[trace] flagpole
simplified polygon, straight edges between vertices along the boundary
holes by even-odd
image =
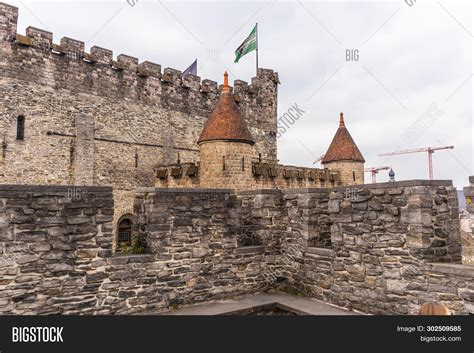
[[[258,76],[258,23],[256,23],[256,76]]]

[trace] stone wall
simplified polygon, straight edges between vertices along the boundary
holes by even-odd
[[[234,192],[230,190],[175,190],[139,189],[134,209],[140,216],[140,229],[146,240],[149,253],[140,255],[112,255],[112,227],[113,203],[112,188],[101,187],[32,186],[0,185],[0,247],[1,251],[0,314],[122,314],[169,309],[177,305],[186,304],[267,290],[270,284],[263,275],[266,264],[274,259],[275,240],[270,237],[262,238],[258,246],[240,246],[241,222],[253,216],[244,212]]]
[[[141,235],[146,241],[149,250],[168,260],[167,267],[173,270],[172,275],[167,280],[179,281],[181,289],[180,302],[191,303],[198,300],[217,298],[223,295],[231,295],[247,293],[269,289],[269,284],[263,276],[263,270],[267,263],[272,261],[278,239],[269,234],[258,234],[260,241],[249,244],[246,240],[249,234],[254,234],[252,227],[254,214],[248,211],[249,205],[237,197],[233,190],[217,189],[175,189],[141,188],[136,191],[135,211],[139,216],[139,224]]]
[[[97,309],[99,313],[134,313],[153,310],[168,310],[178,305],[190,304],[268,290],[271,285],[263,275],[265,266],[274,260],[275,245],[277,241],[269,236],[254,246],[242,246],[239,240],[244,238],[242,224],[243,220],[252,216],[242,211],[241,202],[232,190],[139,188],[136,194],[134,210],[139,216],[140,235],[147,245],[149,255],[115,256],[109,259],[107,270],[107,278],[101,288],[106,289],[110,307],[105,306]]]
[[[176,306],[275,289],[297,293],[345,307],[376,314],[412,314],[426,300],[436,300],[444,303],[456,314],[474,313],[474,266],[460,265],[459,232],[457,218],[457,194],[449,181],[409,181],[358,186],[354,192],[349,188],[286,190],[259,190],[235,193],[232,189],[175,189],[141,188],[136,191],[133,212],[139,216],[138,231],[149,253],[137,255],[112,255],[113,193],[109,187],[28,186],[0,185],[0,247],[1,251],[0,314],[126,314],[168,310]]]
[[[461,263],[461,250],[457,193],[451,181],[406,181],[408,182],[371,184],[353,188],[334,188],[329,195],[328,209],[333,223],[331,230],[331,241],[336,248],[341,244],[355,243],[356,236],[377,238],[389,246],[404,246],[410,251],[411,255],[430,262],[446,262]]]
[[[463,191],[466,204],[466,210],[464,211],[460,220],[461,224],[461,231],[463,246],[463,262],[465,263],[474,264],[474,175],[469,177],[470,186],[465,187]]]
[[[223,185],[237,189],[244,190],[251,190],[297,188],[328,188],[342,185],[338,171],[326,169],[300,167],[276,164],[257,162],[250,163],[245,161],[244,170],[242,168],[241,160],[234,155],[235,148],[221,149],[221,151],[228,151],[234,159],[234,173],[229,173],[229,169],[223,171],[223,165],[222,154],[220,159],[215,158],[212,167],[214,174],[221,173],[217,181],[215,177],[211,178],[209,173],[210,167],[206,168],[207,174],[202,175],[202,163],[182,163],[156,167],[156,180],[155,187],[185,188],[208,187],[217,188]],[[207,154],[213,150],[204,152]]]
[[[232,202],[224,207],[229,210],[226,216],[229,232],[235,234],[238,249],[254,251],[255,247],[264,246],[266,255],[259,279],[267,283],[266,287],[297,293],[345,307],[372,314],[415,314],[423,302],[430,300],[442,301],[455,314],[474,313],[474,266],[460,265],[461,252],[458,219],[457,194],[450,181],[409,181],[403,182],[364,185],[350,188],[291,190],[256,190],[237,193],[237,204]],[[185,189],[181,200],[175,199],[177,190],[168,191],[173,195],[168,201],[163,197],[167,190],[148,189],[154,196],[147,209],[142,209],[141,213],[159,215],[162,220],[151,225],[155,238],[165,239],[171,233],[192,232],[202,221],[198,215],[207,204],[202,205],[200,197],[190,199]],[[169,227],[183,211],[191,211],[178,221],[181,229]],[[184,209],[181,204],[185,198],[189,203]],[[203,195],[212,195],[214,190],[209,190]],[[150,226],[145,220],[145,229]]]
[[[466,200],[466,207],[468,214],[469,212],[470,226],[474,235],[474,176],[470,176],[469,179],[470,186],[464,188],[463,190]]]
[[[0,314],[42,314],[86,312],[100,301],[98,294],[97,278],[103,278],[106,259],[111,257],[113,204],[112,189],[108,187],[22,186],[13,185],[0,185],[0,264]]]
[[[253,180],[251,189],[272,189],[276,188],[280,189],[295,188],[329,188],[342,185],[339,171],[334,169],[328,169],[300,167],[288,165],[255,162],[253,165]]]
[[[422,303],[428,300],[442,301],[455,313],[474,312],[474,266],[461,265],[461,252],[456,191],[450,182],[434,181],[408,181],[404,182],[365,185],[354,188],[336,188],[325,192],[321,190],[291,191],[282,193],[283,207],[288,213],[288,218],[282,219],[287,229],[287,237],[284,241],[278,270],[276,280],[282,280],[281,287],[341,306],[375,314],[414,314]]]

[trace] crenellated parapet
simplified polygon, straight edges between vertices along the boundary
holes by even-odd
[[[25,35],[17,34],[18,8],[4,3],[0,3],[0,25],[1,55],[0,59],[1,75],[60,88],[117,99],[132,99],[142,103],[167,107],[173,109],[182,109],[184,104],[190,112],[210,111],[219,94],[217,82],[190,75],[183,78],[180,70],[169,68],[162,70],[161,65],[147,61],[139,62],[138,58],[123,53],[114,58],[112,50],[94,46],[86,53],[84,41],[63,36],[58,43],[54,43],[53,33],[33,27],[27,27]],[[236,100],[255,105],[259,87],[264,88],[267,80],[274,81],[277,74],[270,70],[260,70],[258,76],[252,80],[251,85],[239,80],[235,81]]]
[[[339,172],[325,168],[326,169],[301,167],[260,162],[254,162],[252,168],[254,183],[254,188],[301,188],[322,187],[320,188],[339,186],[341,185],[341,180]]]
[[[0,3],[0,42],[7,41],[11,41],[15,40],[17,29],[18,12],[18,8],[4,3]]]
[[[251,176],[251,182],[239,189],[246,190],[275,189],[308,188],[329,188],[342,185],[339,172],[326,169],[299,167],[262,162],[252,162],[252,168],[248,171]],[[199,187],[214,188],[211,182],[209,186],[202,182],[200,172],[201,167],[199,162],[195,163],[178,163],[167,165],[159,165],[155,166],[155,186],[165,188],[188,188]]]

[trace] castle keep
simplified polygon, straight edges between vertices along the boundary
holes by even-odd
[[[416,180],[364,185],[364,158],[349,132],[342,112],[339,117],[339,125],[322,161],[323,169],[306,168],[277,164],[277,101],[278,73],[261,68],[249,84],[238,79],[230,87],[226,73],[222,85],[168,68],[121,54],[114,61],[111,50],[94,47],[86,54],[83,42],[65,37],[55,44],[52,33],[28,26],[25,36],[17,33],[18,9],[0,2],[0,293],[0,314],[134,314],[166,311],[173,307],[273,290],[289,291],[371,314],[412,314],[427,300],[443,301],[454,314],[474,313],[474,267],[462,264],[457,193],[450,180]],[[470,177],[470,186],[465,189],[465,196],[474,197],[474,177]],[[130,252],[131,240],[138,240]],[[472,203],[467,208],[474,215]]]
[[[189,75],[182,79],[179,70],[167,68],[162,70],[161,65],[148,62],[139,63],[137,58],[122,54],[114,60],[111,50],[92,46],[90,53],[84,52],[84,42],[65,37],[55,44],[52,33],[32,27],[26,28],[26,36],[17,34],[18,8],[0,3],[0,96],[0,126],[2,149],[0,156],[0,182],[24,184],[109,185],[114,186],[114,197],[117,221],[123,214],[130,213],[133,200],[133,190],[138,186],[152,186],[156,183],[154,167],[158,164],[171,164],[179,160],[184,163],[199,160],[197,141],[206,121],[217,101],[219,92],[216,82]],[[251,84],[235,80],[233,92],[255,140],[254,158],[260,156],[263,161],[276,161],[277,73],[270,70],[261,70]]]
[[[124,218],[132,219],[133,191],[139,186],[224,188],[249,189],[284,187],[325,187],[363,183],[363,158],[352,139],[344,127],[340,127],[328,152],[327,169],[316,169],[279,165],[277,159],[277,99],[278,73],[261,68],[250,84],[237,79],[231,88],[227,81],[220,91],[216,82],[189,75],[183,77],[180,71],[168,68],[161,70],[161,65],[145,61],[140,64],[137,58],[121,54],[114,60],[111,50],[93,46],[88,54],[84,49],[84,42],[66,37],[53,44],[53,33],[28,26],[25,36],[17,33],[18,8],[0,3],[1,22],[0,27],[0,93],[3,98],[0,107],[0,128],[2,143],[0,157],[0,183],[113,186],[116,225]],[[245,131],[247,142],[227,137],[237,121]],[[225,133],[208,139],[205,135]]]

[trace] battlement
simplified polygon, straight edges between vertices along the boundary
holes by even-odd
[[[127,54],[114,55],[113,51],[107,48],[93,46],[86,52],[85,42],[68,36],[56,41],[52,32],[31,26],[26,28],[25,34],[17,33],[18,8],[0,2],[0,73],[1,89],[11,95],[12,87],[19,87],[14,91],[16,107],[21,100],[33,105],[32,100],[26,98],[31,92],[46,98],[39,104],[44,113],[51,112],[51,120],[56,118],[55,111],[61,108],[57,105],[67,104],[72,110],[90,110],[94,119],[115,120],[115,127],[122,117],[128,121],[146,118],[151,131],[147,131],[146,138],[161,142],[166,134],[172,143],[192,150],[205,121],[212,111],[220,94],[218,82],[191,75],[182,76],[182,71],[172,68],[162,68],[161,64],[148,61],[140,61],[137,57]],[[260,69],[250,83],[235,79],[232,92],[256,142],[255,155],[261,154],[263,160],[277,161],[276,131],[277,127],[277,99],[278,73],[267,69]],[[121,132],[112,130],[113,140],[128,140]],[[133,128],[132,136],[143,132],[143,126]],[[168,124],[174,133],[170,135],[162,131]],[[119,113],[111,113],[118,105],[122,105]],[[13,119],[16,112],[5,119]],[[161,127],[152,129],[152,125]]]
[[[307,188],[316,187],[325,188],[334,187],[342,185],[339,171],[327,169],[300,167],[263,162],[253,162],[251,171],[252,177],[252,182],[248,189],[259,189],[290,188]],[[154,169],[156,178],[155,186],[160,187],[187,188],[200,186],[200,163],[177,163],[166,165],[157,165]]]
[[[4,3],[0,3],[0,42],[5,41],[5,40],[10,41],[14,39],[16,35],[17,28],[18,12],[18,8]]]
[[[322,188],[333,187],[341,185],[341,177],[339,171],[327,169],[302,167],[263,162],[254,162],[252,165],[252,173],[254,180],[254,186],[258,188],[299,188],[318,187]]]
[[[30,26],[26,30],[26,35],[17,34],[18,8],[4,3],[0,3],[0,42],[2,54],[0,64],[2,75],[80,92],[90,93],[115,98],[128,98],[152,105],[163,104],[169,106],[176,102],[176,97],[168,97],[168,92],[180,95],[183,100],[188,99],[191,106],[209,108],[218,96],[219,90],[217,82],[192,75],[182,76],[182,71],[166,67],[162,72],[160,64],[144,61],[140,63],[138,58],[122,53],[114,59],[112,50],[93,46],[88,54],[85,50],[85,45],[83,41],[63,36],[58,44],[53,42],[53,33]],[[259,86],[269,83],[276,84],[278,80],[278,74],[272,70],[260,69],[250,85],[240,80],[234,81],[236,101],[256,99],[259,92]]]

